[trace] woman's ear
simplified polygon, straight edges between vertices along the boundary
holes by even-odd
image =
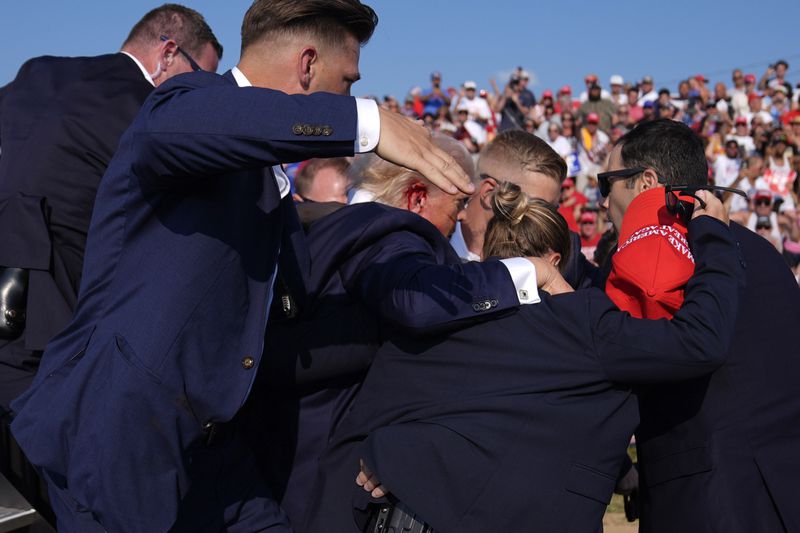
[[[558,267],[559,264],[561,259],[561,254],[557,252],[549,252],[545,258],[545,259],[553,265],[557,267]]]
[[[484,178],[479,185],[479,200],[483,208],[490,211],[492,210],[491,203],[491,195],[494,190],[498,185],[497,181],[493,178]]]

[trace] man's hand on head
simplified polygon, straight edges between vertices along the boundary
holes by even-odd
[[[699,202],[695,202],[692,219],[705,215],[715,218],[727,225],[729,224],[729,216],[727,210],[719,199],[709,191],[701,190],[695,194],[707,205],[704,209]]]
[[[474,187],[469,178],[453,157],[436,146],[432,141],[431,132],[403,115],[379,108],[380,118],[380,139],[374,152],[382,158],[396,164],[419,172],[442,190],[451,194],[456,194],[460,191],[466,194],[473,194]]]

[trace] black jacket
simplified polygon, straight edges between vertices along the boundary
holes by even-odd
[[[0,89],[0,240],[0,265],[30,269],[26,327],[22,337],[12,343],[0,342],[0,380],[4,381],[9,374],[32,375],[38,364],[38,352],[68,323],[76,304],[87,234],[98,184],[116,150],[120,138],[153,88],[134,61],[122,53],[101,56],[69,58],[48,56],[31,59],[22,66],[13,82]],[[16,393],[15,387],[1,387],[0,404],[6,405]]]

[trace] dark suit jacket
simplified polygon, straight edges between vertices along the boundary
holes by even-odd
[[[417,333],[519,306],[516,290],[506,267],[501,262],[462,263],[444,236],[429,222],[414,213],[375,203],[350,205],[314,222],[308,233],[311,268],[308,283],[309,299],[305,313],[299,319],[282,321],[277,313],[271,325],[266,350],[275,356],[265,363],[260,373],[267,386],[259,387],[259,395],[252,397],[256,438],[263,469],[275,493],[298,531],[308,507],[308,494],[316,476],[317,461],[339,419],[344,415],[381,341],[393,331],[411,329]]]
[[[552,297],[452,334],[424,339],[397,338],[380,349],[352,408],[341,423],[322,462],[316,496],[309,504],[312,514],[307,531],[358,531],[354,517],[370,500],[353,481],[362,457],[394,495],[433,527],[441,532],[534,531],[582,532],[597,531],[610,498],[629,439],[638,422],[636,402],[625,383],[674,381],[707,374],[722,365],[732,332],[738,293],[743,277],[730,229],[710,218],[693,221],[692,234],[699,267],[687,290],[687,302],[672,322],[637,320],[622,312],[597,288]]]
[[[297,97],[266,89],[237,87],[232,76],[199,72],[175,77],[153,92],[120,142],[120,146],[100,184],[90,230],[78,305],[73,321],[47,348],[33,387],[14,404],[18,414],[11,429],[32,463],[42,468],[53,492],[79,512],[88,510],[109,531],[143,532],[166,531],[174,523],[180,501],[191,487],[190,468],[193,453],[204,448],[206,424],[230,421],[246,400],[262,358],[268,310],[279,251],[288,271],[307,268],[294,237],[300,229],[289,196],[282,202],[270,165],[316,157],[352,155],[358,127],[355,99],[323,93]],[[327,125],[331,135],[308,137],[304,130],[320,132]]]
[[[43,57],[30,60],[22,66],[15,80],[0,90],[0,242],[0,265],[31,269],[27,306],[27,324],[21,340],[12,346],[0,346],[0,381],[9,373],[26,375],[28,384],[38,364],[38,352],[44,349],[47,342],[69,322],[76,303],[87,233],[98,184],[116,149],[120,138],[153,88],[131,58],[119,53],[102,56],[73,58]],[[6,405],[21,391],[6,389],[4,384],[0,404]]]
[[[642,491],[641,514],[641,532],[755,532],[800,531],[800,509],[796,486],[800,478],[800,399],[797,392],[800,379],[800,350],[797,333],[800,322],[800,289],[780,256],[766,240],[741,226],[733,224],[735,235],[740,242],[746,267],[746,288],[738,306],[734,339],[724,365],[710,376],[663,386],[651,386],[639,390],[641,424],[637,433]]]

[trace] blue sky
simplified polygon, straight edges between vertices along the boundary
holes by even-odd
[[[701,72],[713,81],[730,81],[730,69],[739,66],[760,76],[767,64],[783,57],[790,62],[789,80],[800,82],[800,1],[659,2],[623,1],[538,2],[501,0],[371,0],[381,20],[374,38],[361,53],[362,80],[354,86],[354,94],[403,95],[414,85],[426,86],[432,70],[441,70],[445,86],[457,85],[469,78],[488,89],[488,79],[495,76],[500,84],[518,64],[534,74],[534,92],[567,84],[580,91],[585,73],[596,72],[605,86],[611,74],[621,74],[627,81],[652,74],[658,89],[665,85],[674,91],[678,80]],[[0,0],[0,85],[8,83],[24,60],[39,55],[94,55],[117,50],[132,25],[148,10],[163,3],[141,0]],[[183,0],[185,4],[203,13],[226,50],[219,70],[228,70],[238,59],[240,22],[250,0]]]

